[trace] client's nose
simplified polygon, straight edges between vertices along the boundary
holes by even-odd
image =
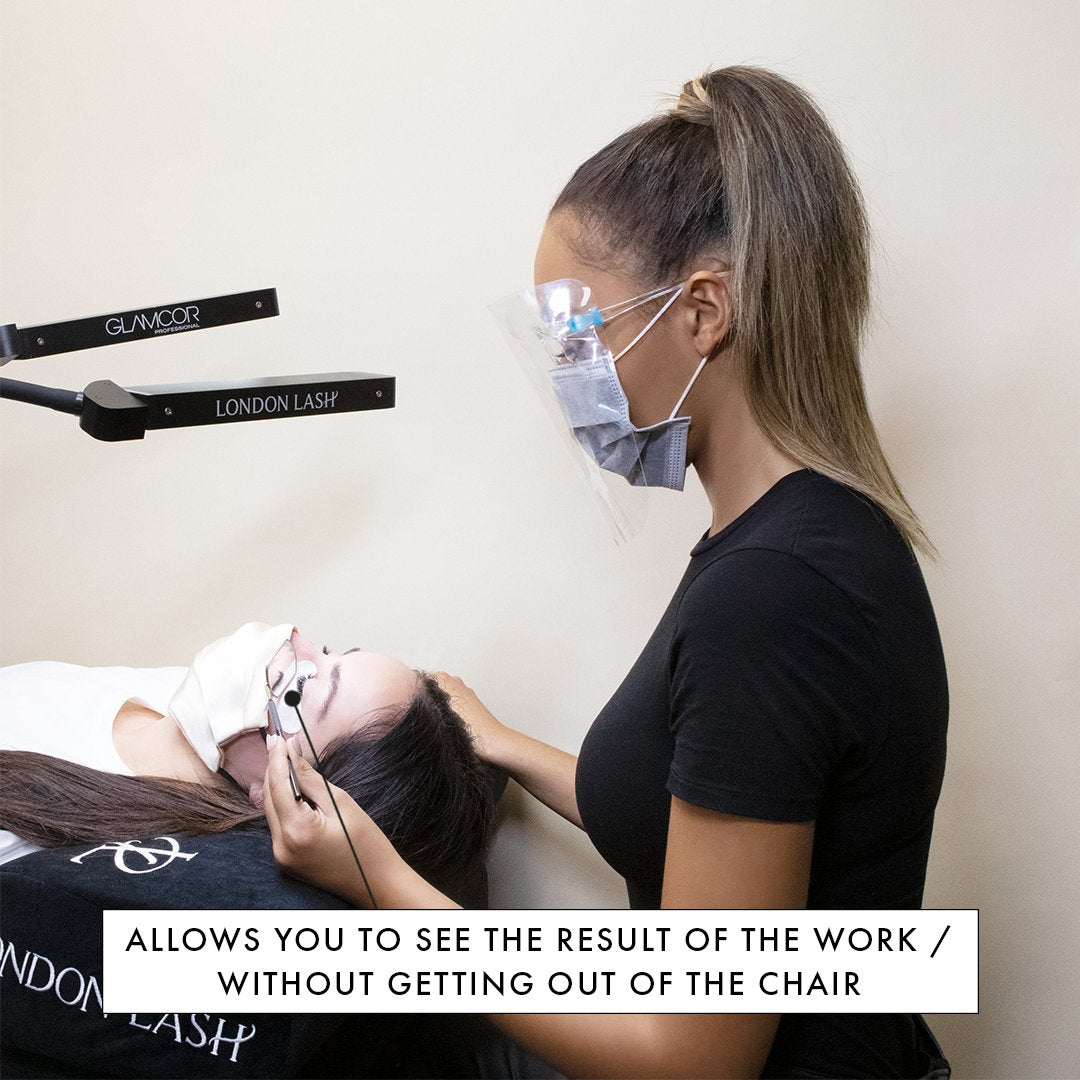
[[[298,660],[307,660],[314,661],[320,651],[309,641],[300,634],[299,631],[294,629],[290,639],[295,653]]]

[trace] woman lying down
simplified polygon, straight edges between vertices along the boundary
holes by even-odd
[[[320,773],[363,805],[418,873],[452,895],[466,887],[482,858],[493,815],[491,784],[466,727],[433,677],[391,657],[355,649],[340,653],[314,646],[291,627],[251,623],[200,651],[189,668],[90,668],[40,661],[0,669],[0,863],[43,847],[180,832],[197,835],[236,827],[265,828],[261,788],[266,766],[268,725],[276,721],[286,737],[298,736],[301,715],[311,740],[296,739],[309,761],[317,757]]]

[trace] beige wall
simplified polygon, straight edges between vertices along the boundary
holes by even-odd
[[[1078,6],[1074,3],[709,3],[341,3],[3,0],[0,321],[29,325],[169,300],[277,286],[281,318],[7,367],[5,374],[79,389],[97,377],[130,384],[358,368],[397,375],[400,406],[392,412],[150,434],[144,443],[96,444],[63,415],[2,403],[2,661],[48,657],[92,664],[184,662],[198,646],[246,619],[294,620],[321,639],[393,652],[415,664],[459,670],[505,720],[571,750],[638,652],[707,520],[700,489],[670,498],[634,545],[617,549],[488,318],[484,305],[530,278],[533,246],[549,202],[576,163],[705,66],[757,62],[792,76],[817,95],[847,144],[877,231],[877,320],[865,354],[873,406],[899,475],[944,555],[927,573],[946,643],[954,701],[949,762],[928,876],[927,906],[978,906],[982,912],[982,1014],[936,1020],[959,1077],[1077,1076],[1078,714],[1077,657],[1079,154],[1076,147]],[[515,798],[496,845],[496,899],[504,905],[621,905],[621,884],[573,830]]]

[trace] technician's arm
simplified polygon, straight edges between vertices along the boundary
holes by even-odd
[[[597,1077],[751,1077],[760,1075],[779,1023],[776,1015],[538,1015],[494,1015],[494,1021],[569,1076]],[[806,904],[814,822],[778,823],[737,817],[696,807],[673,797],[668,835],[662,908],[800,908]],[[320,778],[300,757],[294,757],[301,788],[314,807],[294,800],[289,789],[284,743],[272,750],[265,782],[267,815],[273,835],[275,858],[287,869],[363,907],[369,904],[367,897]],[[345,792],[335,788],[335,795],[380,907],[420,908],[457,907],[407,866],[375,824]]]
[[[779,1017],[771,1014],[643,1015],[497,1015],[491,1019],[569,1076],[608,1077],[759,1077],[773,1041]],[[804,908],[808,889],[814,822],[782,823],[754,820],[703,809],[672,797],[661,907],[666,908]]]
[[[576,801],[575,780],[577,757],[504,725],[485,707],[473,690],[460,679],[445,672],[436,672],[436,678],[440,685],[450,696],[454,708],[466,723],[475,740],[478,751],[483,759],[503,769],[536,798],[578,827],[582,825]]]

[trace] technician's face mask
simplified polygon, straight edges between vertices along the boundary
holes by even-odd
[[[682,491],[685,477],[687,434],[691,418],[677,415],[706,360],[700,363],[666,421],[640,429],[630,421],[628,402],[616,372],[615,363],[644,337],[682,292],[681,284],[661,288],[602,309],[590,304],[590,288],[575,279],[561,279],[521,291],[493,305],[490,309],[566,438],[619,541],[630,538],[645,524],[648,489],[659,487]],[[597,334],[597,328],[650,302],[664,299],[662,307],[618,355],[613,355]]]

